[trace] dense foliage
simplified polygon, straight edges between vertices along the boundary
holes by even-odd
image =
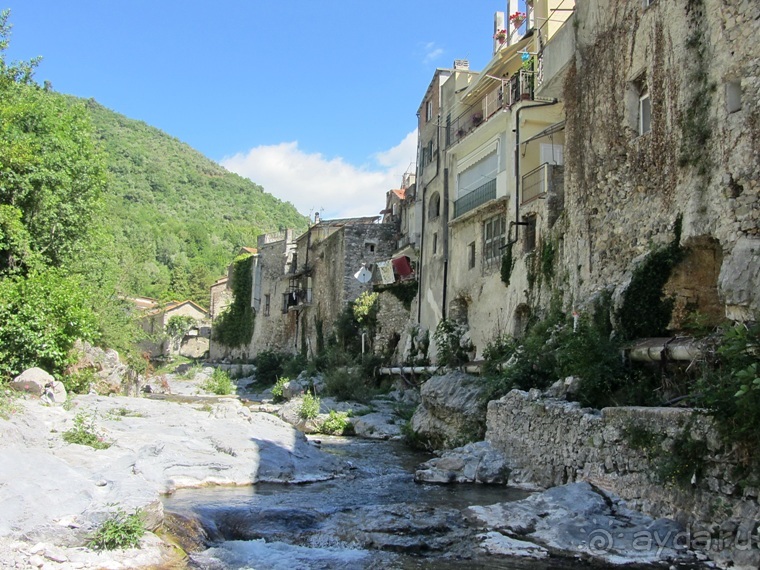
[[[257,235],[287,227],[305,230],[307,221],[293,206],[266,193],[261,186],[228,171],[178,140],[140,121],[130,119],[109,110],[91,99],[84,103],[107,156],[107,164],[110,175],[106,197],[108,225],[111,229],[112,246],[122,268],[120,287],[125,293],[143,295],[160,299],[190,299],[204,306],[208,304],[209,286],[224,273],[232,255],[243,246],[255,245]]]
[[[252,292],[252,277],[253,257],[250,253],[236,257],[233,263],[231,288],[234,296],[232,302],[216,320],[213,334],[215,340],[227,346],[236,347],[248,344],[251,340],[253,333],[255,315],[252,308],[251,298]]]
[[[52,373],[60,373],[68,362],[70,348],[76,339],[93,340],[100,335],[97,314],[108,310],[109,303],[95,304],[90,292],[103,282],[83,260],[97,238],[96,216],[101,204],[106,179],[104,161],[92,139],[87,115],[83,107],[34,83],[32,77],[36,62],[9,63],[5,57],[10,35],[9,13],[5,11],[0,16],[0,203],[0,363],[0,380],[8,378],[31,366],[40,366]]]

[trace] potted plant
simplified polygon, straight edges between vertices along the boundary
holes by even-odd
[[[493,38],[499,42],[501,44],[502,44],[506,41],[507,37],[507,31],[504,29],[498,29],[494,35],[493,34]]]
[[[519,28],[526,19],[526,13],[517,11],[513,14],[509,16],[509,21],[515,28]]]
[[[483,121],[483,117],[482,113],[477,112],[479,113],[475,113],[472,117],[472,121],[475,126],[477,126]]]

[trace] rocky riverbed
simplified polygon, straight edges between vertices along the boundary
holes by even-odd
[[[212,370],[207,368],[189,375],[164,377],[147,397],[85,395],[71,398],[62,406],[29,394],[16,401],[16,411],[0,424],[0,568],[59,570],[110,568],[251,568],[291,568],[276,561],[287,552],[291,563],[303,568],[328,567],[337,559],[344,568],[430,567],[463,568],[476,562],[480,567],[565,568],[579,560],[619,564],[694,563],[693,556],[672,542],[679,529],[670,521],[654,521],[627,510],[624,504],[587,485],[559,487],[540,494],[507,488],[509,470],[498,453],[483,442],[450,451],[417,467],[408,463],[410,455],[399,454],[400,419],[393,412],[411,397],[402,393],[373,402],[369,407],[350,405],[360,413],[351,420],[365,437],[330,443],[303,435],[314,427],[298,418],[299,385],[293,383],[290,403],[274,406],[268,394],[251,393],[249,379],[238,380],[238,397],[216,397],[202,389]],[[148,530],[137,548],[97,553],[85,546],[97,527],[119,510],[142,512]],[[179,543],[161,538],[164,523],[178,531],[176,504],[166,496],[185,496],[183,520],[189,523],[189,532]],[[64,433],[78,426],[88,429],[109,446],[103,450],[64,441]],[[646,535],[655,540],[671,540],[660,548],[636,549],[631,539]],[[321,413],[349,406],[323,399]],[[206,488],[220,489],[209,502]],[[466,482],[466,486],[442,486],[452,482]],[[164,504],[174,505],[167,519]]]

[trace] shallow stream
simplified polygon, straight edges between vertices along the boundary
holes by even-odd
[[[477,530],[468,525],[461,512],[465,507],[522,499],[528,492],[503,486],[418,484],[413,481],[414,468],[431,456],[409,450],[401,443],[353,438],[324,437],[319,439],[323,450],[339,456],[350,465],[347,476],[329,481],[299,485],[259,484],[251,487],[195,489],[181,490],[164,500],[166,511],[198,519],[216,546],[192,555],[192,567],[209,570],[234,569],[278,570],[323,569],[456,569],[473,568],[538,570],[583,568],[583,564],[566,559],[528,560],[490,556],[478,550]]]

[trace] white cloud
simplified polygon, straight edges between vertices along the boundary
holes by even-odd
[[[439,47],[433,42],[429,42],[423,45],[423,50],[425,54],[423,59],[423,63],[428,64],[432,63],[443,55],[444,51],[443,49]]]
[[[299,149],[297,141],[256,147],[247,152],[224,158],[219,162],[222,166],[263,186],[265,191],[283,200],[293,203],[299,212],[306,215],[319,210],[324,219],[376,215],[385,207],[385,195],[388,190],[399,188],[402,176],[416,159],[416,132],[411,132],[396,147],[374,154],[377,167],[355,166],[338,157],[330,159],[319,153],[306,153]]]

